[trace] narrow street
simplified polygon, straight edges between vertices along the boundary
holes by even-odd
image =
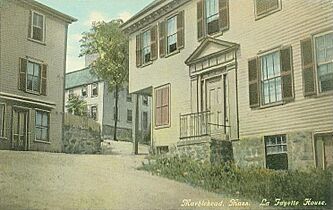
[[[196,207],[182,207],[181,205],[184,199],[190,199],[194,201],[208,200],[214,202],[219,202],[223,200],[226,206],[231,199],[180,183],[160,177],[153,176],[146,172],[136,170],[136,167],[140,165],[145,157],[144,155],[134,156],[130,154],[132,145],[131,143],[121,142],[111,142],[109,149],[111,150],[110,155],[73,155],[52,153],[30,152],[0,151],[0,209],[114,209],[193,209]],[[210,207],[207,209],[228,209],[225,207]],[[140,151],[144,151],[148,147],[140,147]],[[257,210],[258,205],[254,206]],[[230,209],[239,209],[234,207]]]

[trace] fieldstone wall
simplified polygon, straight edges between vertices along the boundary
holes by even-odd
[[[288,163],[288,169],[307,169],[315,166],[314,157],[314,152],[312,135],[312,131],[300,131],[294,132],[286,133],[287,137]],[[240,139],[239,141],[235,141],[232,143],[235,163],[243,167],[250,166],[265,167],[265,146],[263,136],[259,136],[257,137]]]
[[[254,138],[242,139],[238,141],[233,141],[232,143],[234,158],[235,163],[240,166],[243,167],[252,166],[261,167],[265,167],[265,152],[264,143],[262,139],[263,138],[257,137],[259,138]]]
[[[315,167],[314,153],[313,142],[312,132],[310,131],[301,131],[299,132],[288,133],[287,136],[288,158],[288,168],[291,169],[304,169],[311,168]]]
[[[218,163],[223,161],[227,161],[232,159],[232,151],[231,142],[227,141],[218,140],[212,139],[209,137],[202,137],[202,138],[194,140],[190,140],[182,141],[178,142],[176,147],[175,150],[170,150],[171,153],[175,153],[175,152],[179,155],[184,155],[188,156],[197,161],[201,161],[209,163]]]
[[[65,120],[64,131],[63,148],[63,152],[71,154],[95,154],[101,152],[101,134],[99,124],[93,120],[86,117],[77,116],[71,115],[66,115]]]
[[[117,131],[117,139],[119,140],[128,141],[132,141],[132,131],[131,129],[123,128],[119,128],[118,126]],[[114,127],[109,125],[103,125],[102,134],[102,138],[105,139],[113,139],[114,131]]]

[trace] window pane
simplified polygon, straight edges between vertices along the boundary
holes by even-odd
[[[267,67],[266,65],[267,70],[268,78],[270,78],[274,77],[273,64],[273,57],[272,55],[268,55],[266,58],[266,60],[267,64],[266,62]]]
[[[280,74],[280,55],[277,51],[276,53],[272,54],[273,58],[274,72],[274,76],[279,76]]]
[[[332,61],[333,59],[333,47],[329,47],[331,48],[327,48],[326,53],[326,61]]]
[[[275,102],[276,100],[275,84],[275,80],[273,79],[274,80],[270,80],[269,85],[270,98],[270,102]]]
[[[282,92],[281,81],[281,77],[275,79],[276,87],[276,99],[277,101],[281,101],[282,99]]]
[[[40,70],[41,66],[38,64],[34,64],[34,76],[35,76],[39,77],[40,75]]]
[[[36,112],[36,126],[41,126],[42,124],[42,113],[40,112]]]
[[[33,85],[33,76],[29,75],[27,77],[27,89],[30,90],[34,90],[32,89]]]
[[[49,119],[48,120],[49,117],[47,113],[44,113],[43,115],[43,119],[42,124],[44,127],[48,127],[48,123]]]
[[[48,130],[49,129],[45,128],[43,129],[42,130],[42,134],[41,139],[45,141],[49,140],[48,139]]]
[[[33,89],[31,90],[38,92],[40,91],[40,79],[37,77],[33,77],[32,80],[33,78],[33,82],[32,86],[33,84]]]
[[[34,64],[30,62],[28,62],[27,72],[29,75],[33,75],[34,69]]]
[[[264,87],[263,88],[264,94],[264,102],[265,104],[269,103],[269,82],[268,81],[264,81],[264,85],[263,83]]]
[[[326,62],[325,61],[325,49],[320,49],[322,50],[317,50],[317,62],[320,63]]]
[[[174,17],[169,19],[168,22],[168,36],[173,34],[177,32],[176,21],[176,16]]]
[[[36,138],[36,139],[41,140],[42,138],[42,129],[40,128],[36,128],[35,130],[36,134],[35,132]]]
[[[261,63],[262,75],[261,73],[262,77],[262,80],[267,79],[267,71],[266,64],[267,66],[266,62],[267,64],[266,59],[266,57],[262,57],[261,59]]]

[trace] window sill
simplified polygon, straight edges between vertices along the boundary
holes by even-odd
[[[167,125],[155,126],[155,130],[163,129],[168,128],[172,127],[171,126],[170,124]]]
[[[29,90],[25,90],[25,92],[31,94],[39,96],[41,96],[41,93],[35,91]]]
[[[26,38],[30,41],[33,42],[46,46],[45,40],[44,42],[42,41],[36,40],[32,38]]]
[[[165,55],[165,58],[167,58],[177,54],[180,53],[180,49],[178,49],[173,52]]]
[[[280,102],[275,102],[270,104],[262,105],[258,107],[249,108],[252,110],[258,110],[265,109],[269,108],[283,105],[287,103],[286,101],[278,101]]]
[[[154,61],[150,61],[146,63],[145,63],[140,66],[139,67],[139,68],[143,68],[152,64],[153,62]]]
[[[273,10],[259,15],[255,14],[255,21],[257,21],[266,17],[280,11],[281,10],[283,9],[279,7],[279,8]]]
[[[51,144],[51,142],[47,141],[39,140],[35,139],[34,142],[38,143]]]

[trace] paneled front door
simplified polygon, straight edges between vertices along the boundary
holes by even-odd
[[[24,150],[28,150],[28,123],[29,111],[25,109],[19,108],[15,108],[13,109],[12,128],[12,147],[14,150],[18,150],[22,151]]]
[[[214,78],[213,78],[206,81],[206,110],[210,110],[210,118],[209,122],[210,124],[211,134],[217,134],[224,133],[224,104],[223,85],[223,81],[221,76],[218,77]]]
[[[316,163],[317,167],[327,169],[332,171],[333,173],[333,135],[331,132],[330,134],[326,134],[318,135],[315,137],[316,159]]]

